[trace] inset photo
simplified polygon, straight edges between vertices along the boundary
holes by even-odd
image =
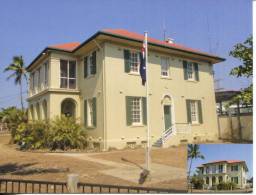
[[[251,144],[188,144],[187,165],[188,183],[188,191],[191,193],[246,193],[252,192],[253,186],[253,145]]]

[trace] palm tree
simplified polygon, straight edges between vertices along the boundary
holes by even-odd
[[[7,78],[8,81],[10,78],[14,78],[15,80],[15,84],[20,86],[20,97],[22,110],[24,110],[22,91],[22,81],[24,77],[26,80],[27,81],[26,69],[25,68],[24,62],[22,56],[14,56],[13,59],[12,63],[4,69],[4,72],[10,71],[12,72]]]
[[[188,144],[188,157],[187,155],[188,161],[190,158],[190,164],[188,174],[188,179],[190,179],[191,168],[193,159],[199,159],[197,158],[204,159],[204,157],[201,153],[200,150],[200,146],[197,144]]]

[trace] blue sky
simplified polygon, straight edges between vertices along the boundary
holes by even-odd
[[[175,42],[183,44],[187,46],[216,54],[227,59],[228,61],[215,65],[215,75],[216,79],[223,79],[220,83],[221,87],[228,89],[238,89],[246,87],[250,82],[246,79],[237,79],[229,76],[229,72],[232,67],[239,65],[239,61],[232,58],[228,54],[234,44],[244,41],[252,32],[252,11],[251,0],[170,0],[133,0],[129,1],[125,0],[62,0],[0,0],[0,7],[0,103],[0,107],[4,107],[12,105],[19,105],[18,88],[14,86],[12,81],[6,82],[7,73],[3,73],[3,68],[11,62],[12,56],[17,55],[23,55],[26,65],[30,63],[34,57],[48,45],[77,41],[82,42],[97,31],[104,28],[122,28],[140,33],[143,33],[146,29],[149,33],[149,36],[156,38],[163,39],[163,24],[165,24],[167,35],[175,39]]]
[[[202,154],[203,154],[205,158],[204,160],[200,159],[193,160],[192,164],[192,168],[193,172],[195,171],[196,167],[202,164],[202,163],[206,163],[211,161],[222,160],[242,160],[246,161],[247,166],[249,170],[248,174],[249,178],[253,175],[253,145],[251,144],[201,144],[200,146],[200,150]],[[188,161],[188,165],[189,167],[189,163]]]

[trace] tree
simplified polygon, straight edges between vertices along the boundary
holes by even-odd
[[[6,108],[3,108],[0,112],[0,122],[8,124],[7,125],[7,126],[11,133],[11,142],[13,142],[13,139],[16,133],[17,128],[20,124],[24,122],[25,123],[28,121],[27,112],[26,110],[22,110],[18,109],[15,107],[10,107]]]
[[[242,62],[242,64],[236,67],[231,70],[230,75],[238,77],[242,77],[251,78],[253,74],[253,45],[252,36],[249,36],[245,42],[236,44],[233,49],[234,50],[230,51],[230,55],[238,59]],[[231,100],[230,104],[232,104],[236,102],[240,102],[244,104],[252,104],[253,102],[252,89],[252,83],[251,85],[241,91],[241,93],[236,96]]]
[[[21,107],[23,111],[24,109],[22,90],[22,81],[24,77],[27,82],[26,68],[25,70],[25,67],[24,62],[22,56],[14,56],[13,59],[12,63],[5,68],[4,71],[5,72],[12,72],[7,78],[8,81],[10,78],[14,78],[15,80],[15,84],[20,86],[20,95]]]
[[[190,164],[188,174],[188,179],[190,179],[191,168],[193,159],[199,159],[197,158],[204,159],[204,157],[201,153],[200,150],[200,146],[197,144],[188,144],[188,155],[187,153],[188,157],[187,155],[188,160],[190,160]]]
[[[202,189],[204,184],[204,181],[202,177],[199,177],[199,175],[193,175],[193,177],[191,179],[191,184],[193,184],[194,188],[197,189]]]

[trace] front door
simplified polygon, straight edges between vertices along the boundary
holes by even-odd
[[[171,110],[171,105],[164,105],[164,116],[165,130],[169,129],[172,125],[172,121]]]

